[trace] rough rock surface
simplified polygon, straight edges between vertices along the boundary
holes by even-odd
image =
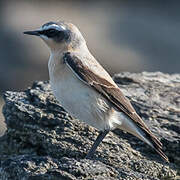
[[[96,129],[80,122],[72,118],[55,99],[51,92],[49,82],[35,82],[32,87],[23,92],[6,92],[4,96],[5,104],[3,110],[7,127],[7,131],[0,139],[0,180],[65,180],[84,179],[109,180],[117,179],[128,180],[141,179],[145,180],[172,179],[179,179],[180,171],[180,74],[169,75],[157,72],[153,73],[144,72],[139,74],[123,73],[114,76],[114,78],[126,96],[130,98],[133,105],[145,122],[157,137],[160,139],[164,146],[164,151],[170,160],[170,164],[165,163],[151,148],[130,134],[117,130],[109,134],[100,145],[92,160],[83,159],[90,148],[98,133]]]

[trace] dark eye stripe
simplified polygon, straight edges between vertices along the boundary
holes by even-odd
[[[56,36],[59,32],[58,30],[52,29],[47,29],[49,30],[44,30],[39,32],[40,34],[45,35],[48,37],[52,37]]]
[[[52,39],[57,42],[62,42],[63,40],[66,41],[69,39],[70,35],[69,31],[62,31],[55,29],[49,29],[40,31],[38,32],[40,33],[38,34],[43,35],[47,37]]]

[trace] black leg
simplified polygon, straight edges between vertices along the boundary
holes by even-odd
[[[86,159],[90,159],[88,158],[92,157],[96,150],[98,146],[104,138],[109,132],[111,130],[104,130],[106,131],[101,131],[95,141],[91,148],[86,156]]]

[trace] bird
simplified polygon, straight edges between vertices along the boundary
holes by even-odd
[[[137,113],[131,104],[129,99],[125,97],[120,89],[106,70],[100,64],[91,53],[82,34],[78,28],[70,22],[60,21],[55,22],[51,21],[44,24],[38,29],[24,32],[24,34],[38,36],[43,40],[50,50],[50,55],[48,65],[50,83],[52,91],[55,97],[68,112],[75,117],[91,126],[95,127],[99,132],[97,137],[85,158],[89,159],[92,158],[98,146],[109,132],[115,129],[119,129],[127,132],[135,136],[146,143],[154,149],[165,161],[169,162],[168,158],[162,150],[162,144],[154,134],[150,130]]]

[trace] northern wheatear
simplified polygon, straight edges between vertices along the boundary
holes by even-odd
[[[54,94],[57,99],[63,106],[63,107],[75,117],[98,129],[100,132],[98,136],[86,157],[89,158],[93,155],[100,143],[109,131],[118,128],[134,135],[149,145],[157,151],[164,160],[168,161],[167,156],[162,151],[162,144],[151,132],[135,111],[130,102],[123,94],[120,89],[102,66],[97,61],[88,50],[85,40],[77,27],[72,24],[64,22],[48,22],[39,29],[34,31],[28,31],[23,33],[25,34],[39,36],[48,46],[50,50],[50,56],[48,65],[51,87]]]

